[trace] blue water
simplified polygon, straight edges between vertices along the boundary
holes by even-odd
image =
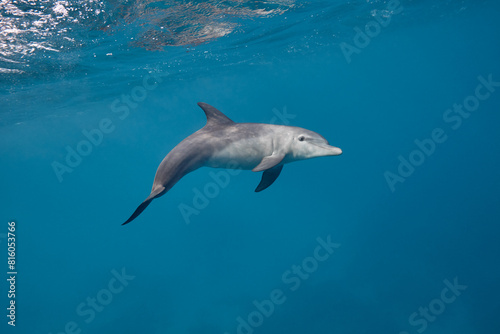
[[[0,297],[2,333],[256,333],[429,333],[499,333],[500,177],[499,169],[500,119],[500,4],[494,0],[398,1],[217,1],[17,1],[0,3],[0,243],[3,274]],[[154,201],[132,224],[120,226],[149,194],[158,163],[175,145],[206,123],[197,101],[213,105],[235,121],[295,125],[316,131],[343,150],[344,154],[288,164],[271,188],[254,194],[261,174],[201,168],[182,179],[168,194]],[[15,299],[8,296],[7,228],[15,220],[16,255]],[[15,300],[15,327],[8,324],[9,304]],[[224,182],[215,183],[213,172],[225,174]],[[180,208],[189,206],[195,210],[183,215]]]

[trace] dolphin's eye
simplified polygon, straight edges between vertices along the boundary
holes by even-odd
[[[304,141],[305,140],[305,136],[301,135],[298,137],[299,142],[300,141]]]

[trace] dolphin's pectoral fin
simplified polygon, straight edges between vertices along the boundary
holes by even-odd
[[[261,182],[259,184],[255,190],[255,192],[259,192],[266,189],[267,188],[271,185],[273,184],[280,174],[283,168],[283,165],[279,165],[269,169],[265,170],[262,176]]]
[[[252,171],[257,172],[262,171],[273,168],[274,167],[280,163],[284,159],[285,155],[286,154],[275,154],[268,156],[264,157],[260,163],[254,168],[253,167]]]
[[[123,225],[127,224],[133,220],[142,213],[154,198],[155,198],[162,193],[165,189],[165,187],[161,186],[162,187],[157,187],[137,208],[134,212],[126,222],[121,225]]]

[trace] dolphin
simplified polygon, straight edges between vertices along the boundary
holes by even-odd
[[[251,170],[255,172],[263,171],[262,178],[254,192],[259,192],[269,187],[277,179],[286,163],[323,156],[334,156],[342,154],[342,149],[330,145],[324,137],[312,131],[298,127],[255,123],[238,123],[234,122],[217,109],[205,103],[197,103],[205,113],[208,122],[204,127],[183,140],[168,153],[157,169],[150,195],[141,203],[127,221],[121,225],[127,224],[140,215],[153,199],[163,196],[185,175],[201,167],[225,168]]]

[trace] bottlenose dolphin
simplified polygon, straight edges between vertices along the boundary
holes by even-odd
[[[252,123],[235,123],[220,111],[205,103],[197,103],[206,114],[207,122],[205,126],[182,141],[169,152],[160,164],[155,176],[151,193],[138,207],[130,217],[122,226],[132,221],[149,205],[152,200],[163,195],[168,191],[185,175],[201,167],[226,168],[251,170],[255,172],[264,171],[261,181],[254,191],[259,192],[270,186],[280,174],[284,164],[300,160],[324,156],[333,156],[342,154],[342,149],[330,145],[324,137],[312,131],[297,127],[279,125]]]

